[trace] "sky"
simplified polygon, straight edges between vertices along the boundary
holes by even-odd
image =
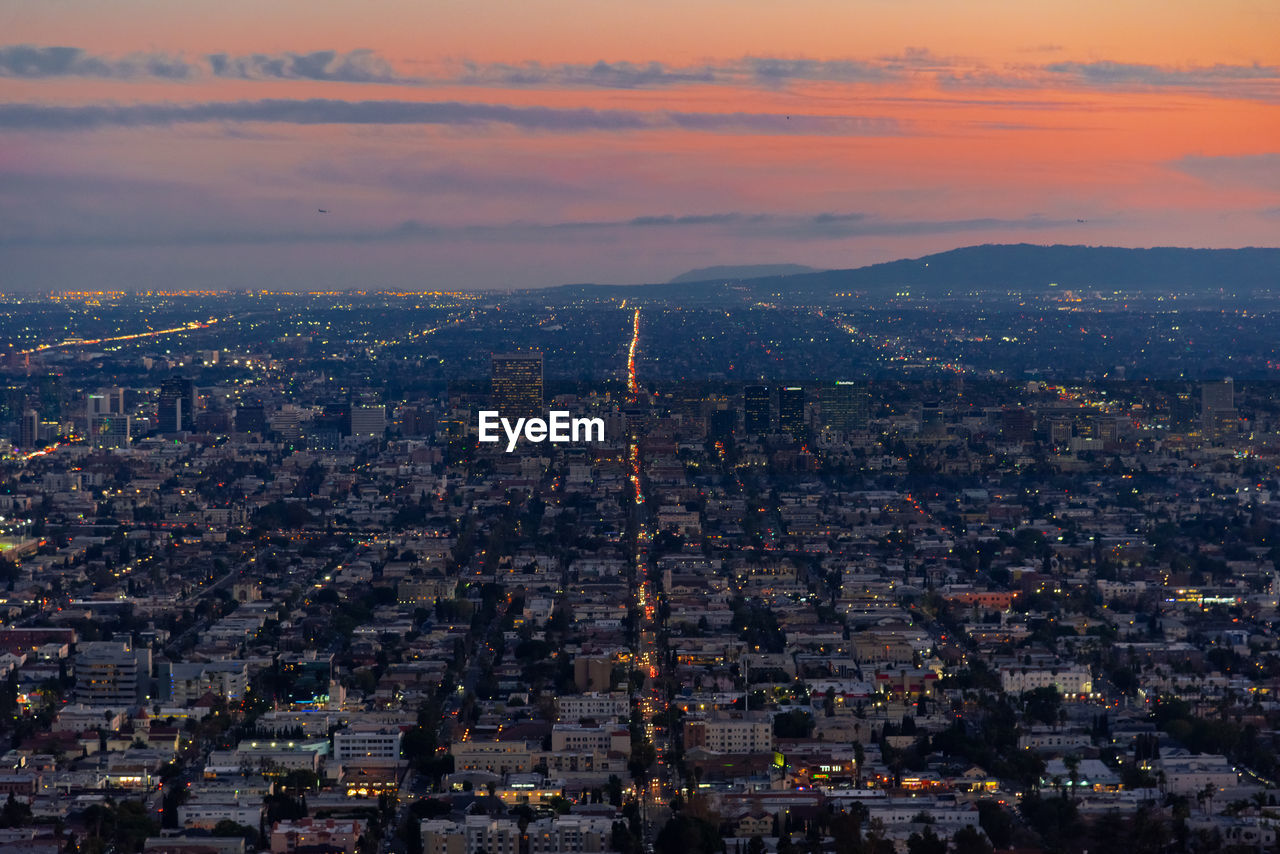
[[[693,267],[787,262],[842,269],[981,243],[1227,247],[1280,245],[1280,4],[1270,0],[678,0],[219,0],[6,0],[0,4],[0,294],[61,290],[188,288],[319,289],[339,288],[510,289],[571,283],[664,281]]]

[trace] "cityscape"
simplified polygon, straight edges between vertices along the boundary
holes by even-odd
[[[519,293],[71,293],[4,300],[0,556],[4,691],[1,835],[16,850],[454,854],[959,851],[1270,850],[1276,844],[1280,575],[1275,310],[1270,297],[1104,292],[969,293],[948,298],[762,298],[750,281],[723,281],[701,300],[641,287],[591,295],[575,288]],[[479,442],[481,411],[523,418],[560,410],[604,425],[570,442]]]
[[[358,0],[0,0],[0,854],[1280,854],[1280,3],[1273,0]]]

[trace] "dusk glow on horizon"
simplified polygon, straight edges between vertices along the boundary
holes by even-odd
[[[524,288],[575,282],[661,282],[694,267],[793,262],[826,268],[852,267],[979,243],[1226,247],[1280,245],[1280,5],[1263,2],[1002,2],[802,0],[786,4],[716,0],[643,3],[562,2],[173,3],[68,1],[6,3],[0,18],[0,293],[80,288]]]

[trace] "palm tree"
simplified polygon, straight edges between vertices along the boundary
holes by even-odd
[[[1079,784],[1079,770],[1080,758],[1074,755],[1068,755],[1064,760],[1064,765],[1068,768],[1069,772],[1073,800],[1076,800],[1076,791]]]
[[[1217,792],[1217,787],[1212,783],[1206,783],[1204,787],[1197,794],[1197,798],[1203,806],[1207,804],[1206,815],[1211,815],[1214,798]]]

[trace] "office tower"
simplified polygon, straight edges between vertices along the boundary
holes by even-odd
[[[1234,384],[1232,378],[1227,378],[1221,381],[1202,384],[1201,390],[1202,417],[1213,411],[1234,410]]]
[[[120,414],[125,411],[124,388],[114,387],[116,388],[101,388],[94,392],[87,395],[86,402],[86,408],[87,414],[94,415]]]
[[[1238,421],[1234,401],[1234,383],[1230,377],[1218,382],[1206,383],[1201,386],[1201,416],[1202,430],[1206,438],[1214,442],[1222,441],[1238,432]]]
[[[353,437],[372,438],[380,438],[384,435],[386,427],[386,408],[381,405],[356,405],[351,407],[350,414],[350,433]]]
[[[1117,418],[1113,417],[1100,417],[1096,419],[1094,431],[1095,438],[1107,445],[1113,445],[1119,441],[1119,423]]]
[[[400,418],[400,424],[401,434],[405,436],[424,436],[429,437],[435,434],[435,418],[433,413],[425,407],[411,406],[402,407]]]
[[[246,433],[266,433],[267,423],[264,405],[260,402],[238,406],[235,413],[235,428],[237,432]]]
[[[232,412],[221,406],[212,406],[207,405],[197,413],[194,426],[197,432],[205,434],[224,434],[230,431],[232,427]]]
[[[92,421],[94,417],[111,413],[110,399],[101,392],[88,394],[86,398],[86,416],[88,420]]]
[[[502,417],[530,417],[543,414],[544,391],[543,386],[543,354],[537,350],[523,353],[492,354],[492,402]]]
[[[29,450],[33,448],[38,438],[39,426],[39,415],[35,409],[28,409],[23,412],[20,420],[19,439],[19,447],[25,450]]]
[[[803,388],[798,386],[790,386],[779,389],[779,426],[780,430],[794,434],[802,432],[805,426],[805,397]]]
[[[1184,390],[1179,392],[1170,400],[1169,411],[1170,429],[1179,432],[1186,432],[1192,430],[1196,424],[1196,411],[1194,399],[1192,392]]]
[[[46,420],[61,421],[62,394],[62,376],[57,374],[47,374],[37,379],[38,411]]]
[[[1072,425],[1072,421],[1068,418],[1054,418],[1050,425],[1050,440],[1053,445],[1065,446],[1069,444],[1073,434]]]
[[[1017,408],[1006,408],[1002,411],[1001,430],[1002,438],[1008,442],[1028,442],[1032,440],[1034,429],[1034,417],[1032,411],[1019,407]]]
[[[846,381],[838,381],[833,385],[822,386],[819,391],[819,402],[823,428],[843,432],[849,431],[852,414],[854,388],[853,384]]]
[[[125,414],[124,389],[116,387],[99,389],[96,393],[90,393],[86,396],[85,417],[88,433],[88,439],[93,442],[96,436],[96,432],[104,417],[111,415],[121,415]]]
[[[820,391],[820,403],[824,428],[843,432],[859,431],[867,429],[869,417],[869,396],[861,385],[852,381],[840,380],[831,385],[823,386]]]
[[[96,418],[93,431],[93,439],[96,447],[107,449],[116,449],[129,447],[131,440],[131,418],[127,415],[101,415]]]
[[[343,439],[351,433],[351,418],[352,410],[350,404],[344,401],[324,405],[323,412],[314,418],[307,432],[308,446],[313,450],[337,451],[341,448]]]
[[[308,706],[324,705],[328,699],[330,686],[334,677],[333,654],[309,650],[302,653],[286,654],[279,657],[278,667],[283,688],[276,688],[284,695],[279,698],[293,705]]]
[[[747,434],[759,434],[771,432],[771,419],[770,392],[768,386],[756,385],[744,387],[744,429]]]
[[[139,702],[149,684],[150,664],[150,649],[132,649],[128,643],[113,641],[79,643],[75,660],[76,690],[76,701],[93,706],[134,706]]]
[[[297,441],[301,436],[302,413],[296,405],[288,404],[281,407],[270,419],[271,428],[285,441]]]
[[[717,440],[724,440],[732,435],[736,423],[737,413],[732,409],[718,409],[712,411],[708,419],[708,435]]]
[[[188,378],[172,377],[161,382],[157,422],[160,433],[180,433],[194,429],[196,406],[196,398],[194,386]]]

